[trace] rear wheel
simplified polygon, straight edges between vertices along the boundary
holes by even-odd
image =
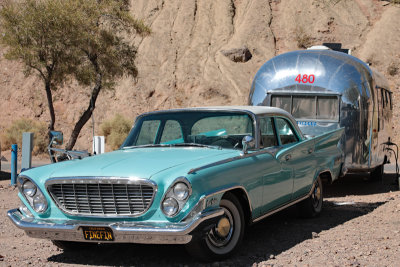
[[[228,192],[221,201],[219,206],[224,210],[224,214],[216,224],[214,228],[212,228],[204,239],[199,240],[195,240],[186,245],[187,251],[193,256],[201,260],[206,261],[223,259],[233,254],[240,244],[243,238],[245,225],[244,222],[244,214],[240,203],[234,195]]]
[[[310,196],[309,197],[298,204],[299,209],[301,217],[306,217],[310,218],[318,216],[321,213],[323,204],[323,190],[322,183],[320,177],[318,177],[315,182],[314,185],[313,190]]]

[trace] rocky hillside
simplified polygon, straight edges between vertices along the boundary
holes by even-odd
[[[343,47],[352,49],[352,54],[371,64],[388,78],[395,96],[394,125],[399,118],[400,104],[400,82],[400,6],[386,1],[370,0],[211,0],[131,0],[131,8],[133,15],[144,20],[152,29],[152,34],[146,37],[133,39],[138,48],[137,64],[140,76],[135,80],[127,78],[120,80],[115,90],[102,92],[98,100],[95,112],[95,131],[98,135],[101,122],[119,113],[133,119],[137,114],[145,111],[177,107],[216,105],[246,104],[251,82],[257,70],[265,61],[278,54],[325,42],[341,42]],[[34,77],[25,78],[22,66],[4,59],[1,54],[5,50],[0,48],[0,130],[4,129],[14,120],[20,117],[28,117],[47,122],[48,112],[42,83]],[[64,131],[67,135],[82,111],[88,105],[90,88],[80,88],[74,84],[55,93],[56,128]],[[82,132],[76,148],[91,150],[92,126],[89,122]],[[241,49],[247,47],[247,52],[237,56],[229,54],[232,49]]]

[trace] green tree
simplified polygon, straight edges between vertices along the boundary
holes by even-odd
[[[48,103],[50,115],[49,130],[54,130],[55,116],[52,95],[52,90],[59,88],[63,84],[74,79],[82,85],[91,89],[91,94],[88,106],[76,123],[65,149],[73,149],[82,128],[90,118],[93,112],[98,95],[103,88],[112,88],[115,84],[116,79],[124,75],[136,77],[138,72],[134,62],[136,54],[136,49],[125,37],[133,33],[141,35],[149,34],[150,30],[143,22],[132,17],[129,13],[127,1],[109,0],[29,0],[13,1],[9,0],[4,3],[0,11],[0,42],[8,48],[5,55],[8,59],[21,61],[25,66],[25,72],[28,76],[35,71],[43,81]]]

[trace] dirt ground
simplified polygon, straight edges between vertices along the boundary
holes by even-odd
[[[10,186],[10,177],[8,172],[0,172],[0,266],[164,266],[329,266],[399,266],[400,258],[400,193],[392,183],[394,178],[394,174],[386,174],[382,182],[365,182],[362,176],[352,176],[346,177],[325,188],[324,211],[317,219],[298,219],[297,209],[293,208],[283,211],[252,226],[247,231],[241,248],[235,256],[222,262],[206,263],[197,262],[186,253],[184,246],[168,245],[138,245],[124,244],[106,245],[79,252],[64,252],[53,246],[50,241],[30,238],[12,224],[6,215],[7,210],[18,207],[17,189]]]

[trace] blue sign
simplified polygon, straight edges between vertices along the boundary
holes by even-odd
[[[300,126],[311,126],[315,127],[317,124],[317,122],[311,121],[297,121],[297,124]]]

